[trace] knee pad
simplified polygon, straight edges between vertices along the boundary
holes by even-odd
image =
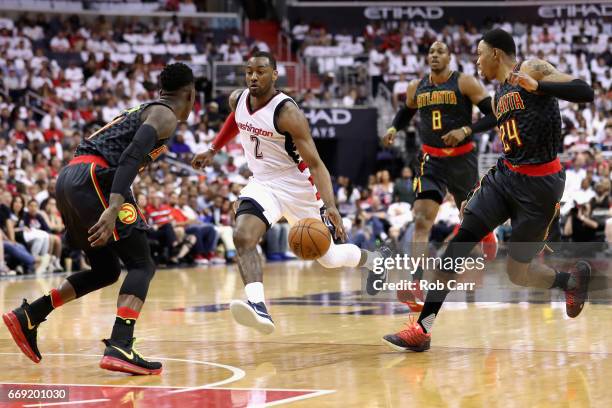
[[[154,277],[156,270],[156,266],[152,258],[148,257],[145,261],[139,263],[128,269],[128,274],[133,271],[138,275],[142,277],[142,279],[146,279],[149,281]]]
[[[103,271],[99,271],[89,270],[70,275],[66,278],[74,289],[77,299],[89,293],[113,284],[117,281],[120,275],[121,270],[118,266],[117,268],[110,268]]]
[[[128,269],[127,275],[121,287],[119,294],[131,295],[135,296],[144,301],[147,294],[150,282],[155,274],[155,265],[150,257],[148,259],[129,266]]]
[[[450,258],[454,259],[461,258],[465,258],[469,256],[473,248],[489,233],[489,229],[476,217],[466,217],[454,238],[450,241],[442,257],[443,259]],[[455,273],[454,269],[441,268],[441,271],[449,273]],[[443,265],[447,263],[444,261]]]

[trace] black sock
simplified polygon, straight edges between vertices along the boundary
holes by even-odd
[[[446,297],[449,292],[448,290],[432,290],[427,293],[424,305],[417,322],[421,325],[425,332],[429,332],[431,329],[436,316],[440,309]]]
[[[30,304],[30,308],[28,314],[30,318],[33,325],[36,325],[44,321],[49,314],[54,310],[50,295],[44,295]]]
[[[566,272],[562,272],[555,270],[555,279],[551,288],[559,288],[565,290],[572,289],[576,287],[576,281],[574,277],[570,273]]]
[[[125,319],[117,316],[113,328],[111,336],[111,340],[119,343],[124,346],[128,346],[131,342],[133,337],[136,319],[129,318]]]

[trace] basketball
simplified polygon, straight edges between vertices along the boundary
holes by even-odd
[[[301,259],[308,260],[312,260],[317,259],[326,254],[331,243],[331,235],[329,230],[325,224],[320,220],[315,218],[305,218],[293,225],[289,233],[288,240],[290,248],[295,255]]]

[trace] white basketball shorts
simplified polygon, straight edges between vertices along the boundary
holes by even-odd
[[[239,200],[250,199],[260,206],[265,217],[271,226],[284,216],[291,226],[302,218],[313,218],[320,219],[323,203],[318,194],[309,171],[300,172],[296,167],[278,173],[272,178],[251,177],[248,183],[241,191]]]

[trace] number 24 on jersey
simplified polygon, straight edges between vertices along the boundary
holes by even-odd
[[[500,131],[500,138],[502,142],[505,154],[506,153],[512,150],[511,142],[514,142],[518,147],[522,147],[522,144],[515,119],[511,118],[505,122],[499,127]]]

